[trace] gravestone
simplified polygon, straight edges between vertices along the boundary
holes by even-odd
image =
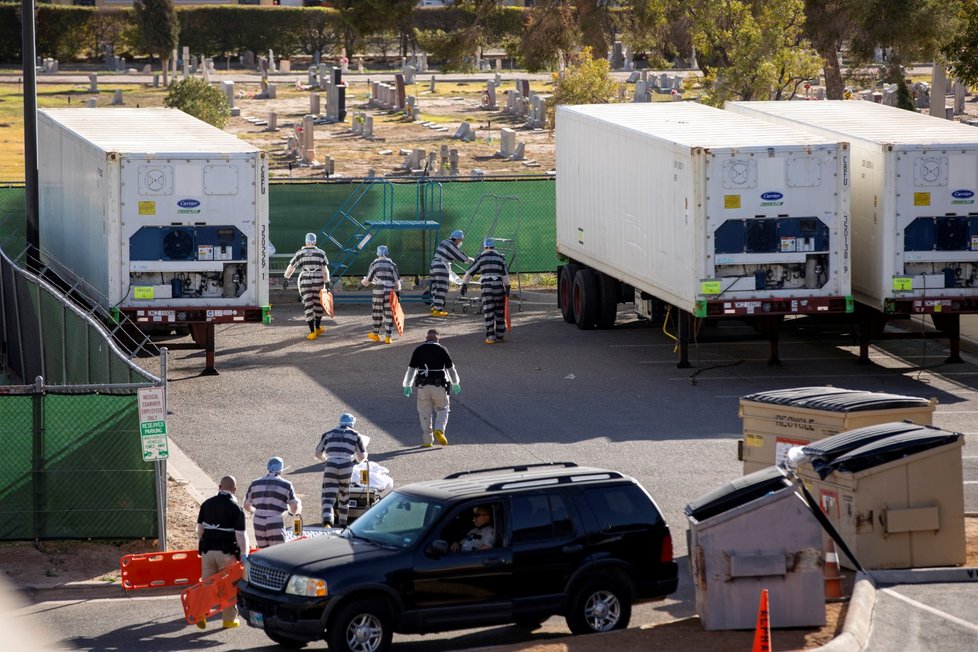
[[[487,83],[487,88],[484,96],[483,107],[484,109],[493,111],[497,110],[496,97],[496,91],[497,83],[490,79]]]
[[[303,160],[307,163],[312,164],[316,159],[314,132],[314,127],[315,115],[306,115],[303,119],[301,136],[302,140],[301,148]]]
[[[364,119],[363,132],[363,137],[371,140],[374,136],[373,131],[374,126],[373,121],[373,117],[369,115],[365,115]]]
[[[646,82],[642,80],[638,80],[636,83],[634,92],[633,101],[635,103],[643,103],[649,101],[649,95],[646,86]]]
[[[93,93],[95,94],[99,93],[98,86],[98,75],[95,73],[91,73],[89,76],[90,85],[88,91],[89,93]]]
[[[266,131],[278,131],[277,122],[277,112],[269,112],[267,118],[267,124]]]
[[[190,59],[190,55],[189,46],[182,46],[182,71],[184,77],[188,77],[190,73],[189,71]]]
[[[429,90],[432,94],[436,92],[436,81],[434,73],[431,77],[429,86]]]
[[[528,98],[530,93],[530,84],[528,79],[522,79],[517,81],[517,86],[521,94],[524,98]]]
[[[291,73],[291,61],[288,59],[281,59],[279,63],[279,71],[283,73]]]
[[[513,154],[510,158],[513,160],[517,160],[519,161],[524,160],[525,156],[525,142],[518,142],[516,146]]]
[[[87,101],[87,108],[96,108],[97,106],[97,99],[95,98],[89,98]]]
[[[357,61],[357,69],[360,74],[364,73],[365,71],[363,58],[358,56]]]
[[[178,51],[175,47],[172,52],[170,62],[171,60],[171,72],[174,77],[177,73],[178,59]]]
[[[501,129],[500,150],[495,154],[499,157],[504,158],[509,158],[515,152],[516,138],[516,134],[514,130],[509,128],[505,128]]]
[[[153,88],[157,88],[159,87],[160,79],[160,75],[158,74],[153,74],[153,78],[152,85]]]
[[[277,89],[276,84],[267,84],[266,95],[267,99],[277,99]]]
[[[463,122],[458,127],[453,138],[456,139],[460,139],[464,141],[472,141],[476,138],[469,123]]]
[[[123,98],[123,94],[121,88],[114,91],[112,102],[112,105],[118,106],[124,104]]]
[[[636,83],[639,79],[640,75],[638,71],[633,71],[629,76],[626,83]]]
[[[620,70],[624,64],[624,47],[621,41],[615,41],[613,44],[613,49],[611,57],[611,67],[616,70]]]
[[[152,73],[152,66],[149,64],[144,65],[144,66],[142,70],[142,74],[147,75]]]
[[[227,98],[232,117],[240,115],[240,109],[235,106],[235,81],[222,81],[222,88]]]
[[[449,176],[458,176],[458,149],[449,149]]]
[[[268,53],[268,71],[273,73],[277,71],[273,50],[269,48]]]
[[[399,109],[403,109],[405,105],[405,86],[404,75],[400,73],[395,74],[396,98],[396,106],[393,108]]]
[[[311,92],[309,96],[310,106],[309,113],[315,116],[319,116],[321,111],[320,110],[320,95],[315,92]]]
[[[967,90],[966,86],[959,82],[955,81],[952,88],[953,90],[954,102],[953,107],[955,115],[964,113],[964,107]]]

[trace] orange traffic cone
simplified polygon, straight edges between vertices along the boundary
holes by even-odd
[[[768,589],[763,589],[761,595],[756,627],[753,643],[752,652],[771,652],[771,640],[768,597]]]
[[[825,555],[825,561],[823,567],[823,574],[825,582],[825,594],[826,600],[837,600],[843,598],[844,594],[841,575],[838,560],[838,556],[833,542],[830,538]]]

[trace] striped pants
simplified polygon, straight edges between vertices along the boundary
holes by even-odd
[[[394,324],[390,300],[391,289],[374,286],[372,293],[372,310],[373,332],[379,334],[386,319],[386,336],[391,336],[393,332]]]
[[[281,513],[272,511],[259,510],[255,512],[253,523],[257,547],[263,549],[277,544],[284,543],[286,534],[283,524],[283,518]]]
[[[430,277],[432,304],[432,309],[443,310],[446,298],[449,288],[449,263],[439,259],[433,261],[430,270]]]
[[[349,502],[349,485],[354,464],[351,460],[343,462],[327,459],[322,481],[322,516],[324,520],[332,520],[333,524],[339,526],[345,526],[347,521]]]
[[[481,282],[481,296],[487,339],[502,339],[506,332],[505,315],[505,290],[500,277],[488,278],[482,277]]]
[[[301,299],[303,303],[305,319],[308,322],[314,322],[317,327],[324,314],[324,310],[320,296],[320,292],[324,284],[323,276],[320,274],[301,274],[298,287]]]

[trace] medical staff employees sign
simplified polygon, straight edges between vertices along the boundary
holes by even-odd
[[[165,418],[164,390],[162,387],[140,388],[137,391],[143,461],[151,461],[168,459],[167,428]]]

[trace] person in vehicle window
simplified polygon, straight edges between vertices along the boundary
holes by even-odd
[[[483,550],[494,548],[495,543],[495,532],[492,519],[492,506],[480,505],[474,508],[472,517],[474,526],[461,541],[451,544],[450,548],[452,552]]]

